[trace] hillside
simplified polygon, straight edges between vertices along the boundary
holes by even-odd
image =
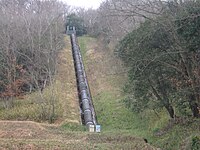
[[[79,41],[84,59],[85,64],[94,104],[97,115],[98,122],[102,125],[103,133],[122,135],[120,134],[126,134],[143,138],[146,138],[150,144],[165,150],[169,150],[176,149],[187,150],[191,149],[192,145],[198,149],[198,143],[199,145],[198,137],[200,136],[199,132],[199,128],[200,120],[198,119],[177,118],[176,120],[170,120],[167,114],[166,110],[162,109],[159,115],[153,110],[147,110],[142,113],[135,113],[125,107],[124,99],[126,95],[122,91],[126,81],[127,77],[126,72],[123,68],[120,61],[113,55],[113,48],[105,47],[102,41],[97,39],[85,36],[86,37],[80,37]]]
[[[73,64],[71,51],[71,47],[69,43],[69,38],[64,37],[67,47],[60,52],[59,67],[57,77],[56,76],[58,87],[57,96],[62,103],[62,107],[65,111],[62,112],[63,116],[58,118],[55,122],[55,124],[39,123],[23,120],[25,121],[0,121],[0,149],[16,149],[21,149],[25,150],[30,149],[34,150],[43,149],[47,149],[58,150],[63,149],[76,150],[81,149],[79,150],[98,149],[124,149],[147,150],[151,150],[156,149],[148,144],[141,138],[136,137],[129,133],[123,132],[119,135],[119,132],[109,132],[109,126],[107,127],[103,125],[102,133],[98,134],[89,133],[80,125],[79,120],[79,116],[78,111],[76,86],[75,84]],[[111,84],[104,85],[104,82],[99,81],[98,88],[102,85],[101,90],[109,90],[104,88],[107,87],[111,90],[115,87]],[[103,103],[98,103],[95,98],[96,94],[94,92],[94,101],[96,106],[100,105]],[[108,121],[113,118],[109,115],[103,120]],[[99,117],[104,117],[99,111],[97,106],[97,112]],[[94,46],[98,47],[96,41],[93,41]],[[18,120],[18,117],[14,118],[13,116],[12,120]],[[105,113],[109,112],[109,109],[104,111]],[[91,83],[91,87],[94,87],[95,85]],[[17,116],[21,115],[19,111]],[[27,103],[26,107],[30,105]],[[95,92],[101,92],[100,90]],[[99,119],[99,120],[101,124],[101,119]],[[105,100],[110,100],[106,98]],[[90,75],[90,72],[87,73]],[[123,107],[122,105],[119,107]]]

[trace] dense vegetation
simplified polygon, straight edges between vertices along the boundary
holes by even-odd
[[[64,12],[65,8],[63,4],[57,1],[53,0],[44,1],[36,0],[0,0],[0,31],[1,35],[0,42],[0,96],[1,108],[9,108],[13,107],[14,103],[13,102],[17,97],[21,99],[24,94],[33,92],[34,91],[39,91],[42,99],[42,92],[46,85],[51,85],[53,82],[53,77],[56,72],[57,56],[58,52],[63,46],[63,38],[62,34],[64,30],[64,22],[62,17]]]
[[[142,111],[146,108],[157,109],[164,107],[168,112],[171,118],[181,116],[192,116],[197,118],[200,117],[199,109],[200,89],[199,85],[200,81],[199,76],[200,70],[199,66],[200,58],[199,44],[200,28],[200,20],[199,16],[200,12],[200,2],[188,2],[181,5],[173,5],[173,12],[167,9],[160,17],[153,21],[146,21],[137,29],[128,34],[120,43],[117,49],[118,54],[129,68],[129,82],[124,90],[130,94],[125,100],[134,111]]]

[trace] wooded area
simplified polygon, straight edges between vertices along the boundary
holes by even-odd
[[[46,85],[52,85],[54,80],[53,76],[56,74],[57,64],[57,56],[58,52],[63,46],[63,33],[65,32],[64,27],[64,14],[66,13],[67,9],[64,4],[54,0],[45,1],[39,0],[0,0],[0,35],[1,33],[0,42],[0,97],[1,101],[5,108],[9,108],[13,107],[13,101],[17,98],[23,98],[23,95],[36,91],[39,91],[41,96],[41,102],[43,99],[42,92]]]
[[[200,20],[199,16],[200,12],[200,1],[196,0],[175,1],[145,0],[141,1],[125,0],[108,0],[103,2],[98,10],[88,10],[83,12],[83,10],[78,10],[76,14],[82,18],[83,18],[85,25],[83,26],[87,29],[87,33],[93,36],[102,37],[107,45],[111,42],[116,45],[116,49],[115,53],[119,56],[128,68],[129,81],[124,90],[128,95],[125,100],[128,106],[135,112],[140,112],[148,108],[149,109],[157,110],[165,108],[171,118],[183,116],[192,116],[197,118],[200,117],[199,109],[200,99],[200,89],[199,85],[200,81],[199,54],[199,35],[200,37],[199,28]]]

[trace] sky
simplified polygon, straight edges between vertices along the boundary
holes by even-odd
[[[99,7],[101,2],[104,0],[63,0],[61,1],[65,2],[69,5],[73,6],[87,8],[85,9],[91,8],[95,9]]]

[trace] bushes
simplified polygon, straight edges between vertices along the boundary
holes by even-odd
[[[192,138],[191,149],[192,150],[199,150],[200,148],[200,138],[196,136]]]

